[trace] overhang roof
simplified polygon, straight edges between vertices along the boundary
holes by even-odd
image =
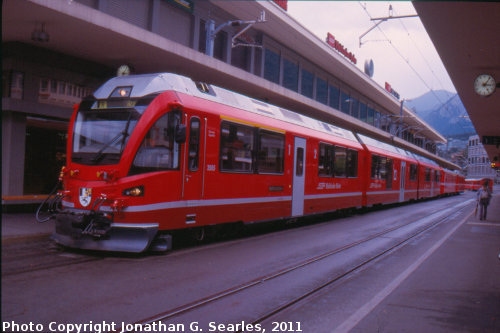
[[[489,74],[493,76],[498,84],[500,80],[500,2],[441,2],[415,1],[413,4],[418,13],[444,64],[479,136],[500,136],[500,88],[487,98],[475,94],[473,84],[476,77],[481,74]],[[500,162],[500,149],[498,145],[483,145],[491,161],[497,158]]]
[[[32,45],[31,34],[37,23],[44,22],[46,31],[50,36],[50,41],[44,46],[52,50],[116,68],[123,63],[131,63],[139,73],[171,71],[209,82],[290,109],[369,135],[381,140],[388,141],[422,155],[440,160],[441,164],[453,169],[457,166],[420,148],[361,121],[245,71],[162,37],[156,34],[76,2],[49,0],[4,0],[2,15],[2,42],[18,41]],[[254,27],[263,31],[268,36],[294,48],[298,54],[303,54],[310,61],[320,67],[331,69],[334,76],[398,117],[401,103],[360,70],[292,18],[284,11],[272,2],[256,1],[213,1],[215,5],[241,20],[252,20],[257,18],[262,10],[266,11],[267,23]],[[445,138],[416,116],[408,108],[403,109],[404,122],[411,126],[422,128],[420,134],[436,142],[446,142]]]

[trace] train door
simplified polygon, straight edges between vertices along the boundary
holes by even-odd
[[[295,137],[294,146],[294,161],[293,180],[292,203],[292,216],[296,216],[303,215],[304,203],[305,175],[306,142],[306,139]]]
[[[399,202],[403,202],[405,200],[404,196],[405,192],[405,188],[406,170],[406,163],[405,161],[401,161],[400,180],[400,187]]]
[[[198,200],[202,198],[204,188],[205,150],[204,150],[206,135],[206,119],[202,119],[196,116],[186,116],[187,120],[188,136],[185,147],[183,175],[184,180],[182,196],[183,200]],[[195,215],[186,218],[186,223],[196,223]]]

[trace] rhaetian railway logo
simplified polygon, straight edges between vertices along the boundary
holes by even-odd
[[[80,204],[84,207],[86,207],[90,204],[91,200],[92,190],[91,188],[80,188],[79,195],[79,200]]]

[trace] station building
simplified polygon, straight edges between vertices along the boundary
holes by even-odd
[[[477,179],[488,178],[493,179],[496,183],[500,183],[500,172],[496,170],[491,167],[491,162],[485,149],[483,145],[480,140],[479,135],[469,136],[468,143],[468,151],[467,178],[473,179]]]
[[[398,146],[436,161],[443,167],[454,169],[458,167],[436,155],[436,144],[447,142],[444,138],[404,105],[389,87],[382,87],[370,78],[370,65],[365,73],[355,63],[365,61],[348,52],[334,36],[335,31],[320,40],[287,13],[287,1],[103,0],[3,0],[2,16],[2,204],[37,202],[55,186],[59,171],[65,160],[65,144],[68,124],[74,105],[108,79],[118,74],[135,73],[174,72],[208,84],[212,84],[355,131]]]

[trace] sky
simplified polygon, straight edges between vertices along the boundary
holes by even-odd
[[[358,67],[363,71],[365,60],[373,59],[374,65],[374,80],[384,88],[387,81],[395,91],[399,93],[402,99],[412,99],[420,96],[431,90],[445,90],[455,93],[456,91],[438,54],[422,23],[418,17],[413,17],[387,20],[369,32],[362,39],[360,48],[360,37],[379,21],[371,21],[369,17],[374,18],[390,16],[389,6],[392,5],[392,16],[413,15],[417,14],[410,1],[358,1],[288,1],[288,13],[302,25],[323,41],[329,32],[352,53],[356,56]]]

